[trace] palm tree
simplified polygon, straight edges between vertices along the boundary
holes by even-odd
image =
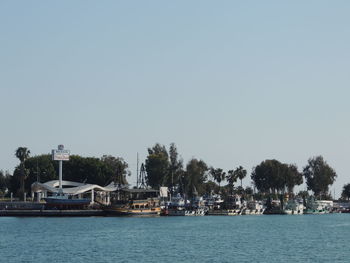
[[[238,179],[237,174],[233,171],[235,170],[229,170],[227,173],[227,174],[226,178],[230,186],[231,192],[232,194],[233,192],[234,184],[237,180]]]
[[[218,181],[219,187],[220,189],[220,184],[225,178],[226,173],[222,171],[224,170],[220,168],[214,169],[212,166],[210,169],[210,173],[213,178],[217,183]]]
[[[20,147],[16,149],[15,155],[20,161],[20,166],[19,164],[20,172],[20,191],[19,189],[20,198],[23,198],[23,195],[25,191],[25,179],[27,178],[27,174],[24,163],[29,157],[30,151],[25,147]]]
[[[242,180],[246,177],[247,173],[247,171],[241,166],[239,166],[234,172],[236,175],[239,180],[240,178],[241,184],[241,189],[242,187]]]

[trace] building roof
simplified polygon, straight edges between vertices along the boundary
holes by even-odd
[[[92,190],[109,192],[116,191],[118,188],[113,182],[108,185],[104,187],[94,184],[86,184],[77,182],[67,181],[62,181],[62,185],[65,186],[69,186],[68,188],[64,188],[62,189],[63,193],[67,194],[76,195],[84,193]],[[57,180],[53,180],[45,183],[34,182],[31,186],[32,191],[37,192],[47,191],[53,193],[57,193],[58,191],[59,181]]]

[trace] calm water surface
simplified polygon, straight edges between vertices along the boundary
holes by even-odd
[[[0,262],[332,262],[350,262],[350,214],[334,214],[332,215],[271,216],[176,217],[142,218],[121,218],[115,217],[101,218],[27,218],[0,217]]]

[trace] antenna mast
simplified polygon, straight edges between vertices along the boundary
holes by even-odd
[[[146,189],[147,188],[146,183],[146,171],[143,163],[142,162],[140,172],[140,176],[139,181],[140,185],[139,189],[140,188]]]

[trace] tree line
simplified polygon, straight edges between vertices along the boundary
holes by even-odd
[[[175,190],[186,194],[189,196],[196,194],[202,195],[211,192],[224,193],[245,192],[252,193],[252,188],[243,189],[242,184],[242,180],[247,176],[247,171],[241,166],[226,172],[223,169],[211,167],[202,160],[191,158],[184,168],[182,159],[178,157],[178,153],[175,144],[170,144],[169,153],[164,145],[156,144],[153,147],[148,149],[148,155],[146,159],[146,169],[148,177],[148,183],[151,187],[156,188],[163,185]],[[251,176],[252,182],[257,191],[261,194],[282,194],[287,193],[293,195],[294,187],[302,184],[305,179],[308,190],[313,191],[314,195],[320,198],[330,198],[329,193],[329,188],[334,182],[337,176],[335,170],[324,160],[322,156],[318,156],[309,159],[302,172],[300,172],[295,164],[286,164],[276,160],[266,160],[254,167]],[[228,182],[224,187],[220,186],[223,181]],[[235,186],[238,179],[241,183],[240,186]]]
[[[179,192],[191,197],[213,193],[217,193],[229,195],[236,193],[251,194],[255,191],[251,187],[243,188],[242,181],[247,175],[247,170],[241,166],[225,171],[221,168],[212,167],[200,159],[192,158],[185,164],[174,143],[170,144],[169,149],[158,143],[148,149],[148,154],[145,160],[145,168],[147,173],[146,180],[149,187],[156,188],[167,186],[174,193]],[[263,161],[252,169],[251,178],[253,186],[257,193],[261,195],[282,194],[293,194],[294,187],[302,184],[305,180],[308,190],[312,191],[317,198],[329,198],[329,188],[334,182],[337,176],[336,172],[320,155],[309,159],[306,166],[300,172],[295,164],[286,164],[274,159]],[[20,197],[25,192],[29,193],[31,184],[36,181],[43,182],[58,179],[58,162],[53,161],[50,153],[31,157],[29,149],[19,146],[14,155],[20,160],[12,175],[0,171],[0,194],[4,195],[6,191],[11,192]],[[118,184],[127,184],[127,178],[130,174],[127,163],[120,157],[105,155],[100,158],[71,155],[69,161],[64,163],[64,180],[104,185],[114,182]],[[350,184],[345,186],[342,195],[344,199],[350,199]]]
[[[30,151],[25,147],[20,147],[16,150],[15,155],[19,160],[19,164],[15,169],[12,176],[11,174],[0,172],[0,190],[4,195],[6,188],[8,195],[11,191],[16,197],[23,198],[23,192],[30,193],[32,183],[37,182],[45,182],[58,179],[58,162],[52,160],[52,156],[50,154],[46,154],[30,157]],[[123,185],[128,184],[127,178],[130,174],[127,163],[120,157],[116,157],[109,155],[105,155],[100,158],[90,157],[82,157],[78,155],[71,155],[69,161],[63,162],[63,166],[64,180],[78,182],[96,184],[104,186],[112,182]]]

